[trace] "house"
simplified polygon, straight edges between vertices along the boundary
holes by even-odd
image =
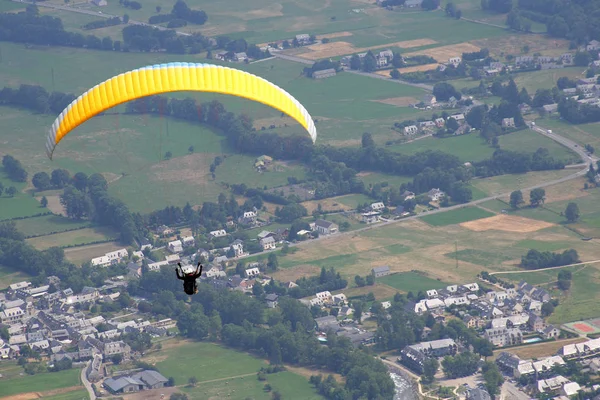
[[[428,357],[442,357],[448,355],[454,355],[458,351],[458,347],[453,339],[442,339],[428,342],[423,342],[409,346],[406,346],[422,353]]]
[[[407,135],[413,135],[418,133],[418,129],[416,125],[409,125],[411,126],[404,127],[404,134]]]
[[[165,237],[174,233],[173,229],[172,229],[165,225],[160,225],[156,230],[157,233],[162,236]]]
[[[427,290],[426,293],[428,297],[428,298],[433,299],[431,298],[436,298],[438,297],[438,293],[437,290],[433,289],[431,290]]]
[[[545,339],[559,338],[560,334],[560,330],[556,328],[552,325],[548,325],[547,327],[543,329],[542,333],[543,333]]]
[[[560,366],[565,365],[565,361],[559,356],[552,356],[536,361],[532,361],[532,365],[538,377],[545,374],[549,372],[556,366]]]
[[[506,328],[492,329],[494,328],[485,330],[484,337],[494,345],[499,347],[510,346],[522,343],[523,337],[521,330],[517,328]]]
[[[222,270],[221,269],[221,268],[213,266],[205,273],[205,276],[208,278],[213,278],[226,277],[226,272]]]
[[[384,209],[385,207],[384,203],[382,202],[375,202],[370,205],[371,210],[374,211],[380,211]]]
[[[96,6],[106,6],[108,4],[106,0],[91,0],[91,3]]]
[[[415,193],[410,191],[406,191],[402,193],[401,196],[403,198],[403,202],[404,201],[411,199],[414,199],[415,197]]]
[[[468,390],[466,397],[466,400],[491,400],[491,397],[487,391],[481,388],[476,388]]]
[[[339,228],[337,224],[333,222],[321,219],[317,219],[315,222],[315,230],[320,234],[326,235],[330,234],[334,234],[338,232]]]
[[[235,254],[235,257],[239,257],[243,255],[244,254],[243,243],[241,240],[237,239],[231,244],[230,249],[232,249]]]
[[[454,65],[452,66],[457,67],[461,62],[461,58],[459,57],[453,57],[448,59],[448,64]]]
[[[165,258],[165,262],[169,264],[170,265],[177,264],[181,259],[179,255],[178,254],[175,254],[171,255],[167,255]]]
[[[18,323],[24,318],[25,312],[20,308],[16,307],[14,308],[6,309],[0,313],[0,321],[2,324],[11,325]]]
[[[434,121],[423,121],[419,123],[419,127],[422,129],[430,129],[436,127],[436,125]]]
[[[376,278],[388,275],[392,272],[390,272],[390,267],[388,266],[382,266],[378,267],[372,268],[372,271],[371,271],[375,278]]]
[[[533,56],[519,56],[515,58],[515,65],[518,67],[524,66],[525,65],[534,63],[535,60]]]
[[[577,395],[578,391],[583,390],[577,382],[569,382],[565,384],[564,384],[560,391],[561,394],[570,398],[573,396]]]
[[[310,43],[310,35],[308,34],[298,34],[300,35],[296,35],[295,38],[298,44],[302,46],[302,45],[306,45]]]
[[[550,392],[555,392],[561,389],[563,385],[570,382],[568,379],[560,375],[558,375],[552,378],[543,380],[537,380],[537,388],[539,393]]]
[[[556,104],[551,104],[542,106],[543,109],[546,113],[551,114],[555,112],[557,112],[558,106],[558,104],[554,103]]]
[[[466,284],[461,286],[469,291],[473,292],[477,292],[479,291],[479,287],[477,283],[469,283],[471,284]]]
[[[109,378],[104,381],[104,387],[114,394],[124,393],[128,393],[137,392],[143,390],[145,383],[137,379],[126,377],[122,377],[117,379]]]
[[[259,274],[260,276],[260,272],[259,268],[251,268],[245,270],[245,274],[246,278],[253,278],[258,276]]]
[[[140,242],[140,251],[143,251],[147,249],[151,250],[153,247],[149,240],[145,238],[143,238]]]
[[[445,193],[438,188],[433,188],[435,189],[431,189],[427,194],[430,200],[436,202],[440,200],[444,197]]]
[[[312,73],[312,77],[315,79],[322,79],[334,76],[336,75],[336,70],[332,68],[328,68],[330,69],[319,70],[321,71],[316,71]]]
[[[268,294],[265,298],[267,305],[268,308],[274,308],[277,306],[278,302],[278,295],[276,294]]]
[[[454,114],[456,115],[452,115],[448,118],[452,118],[455,119],[456,122],[460,123],[464,122],[465,118],[464,114]]]
[[[248,57],[246,53],[245,52],[242,52],[238,53],[234,53],[233,57],[233,61],[240,62],[242,62],[248,60]]]
[[[586,47],[587,52],[588,51],[591,51],[600,50],[600,42],[599,42],[596,40],[591,40]]]
[[[228,52],[229,51],[220,51],[216,53],[215,52],[214,57],[215,59],[224,61],[226,59]]]
[[[243,224],[252,224],[257,221],[256,220],[257,216],[256,212],[252,211],[248,211],[243,213],[243,215],[239,217],[238,222],[239,222]]]
[[[435,96],[431,94],[427,94],[422,97],[422,102],[427,106],[434,106],[437,102],[437,100]]]
[[[182,243],[183,247],[195,246],[195,240],[193,236],[187,236],[182,239]]]
[[[260,243],[263,248],[263,250],[275,249],[276,248],[276,244],[274,238],[271,236],[265,238],[260,240]]]
[[[406,346],[405,348],[401,350],[400,356],[397,360],[409,368],[421,374],[423,373],[424,365],[425,361],[429,358],[425,354],[420,351],[415,349],[410,346]]]
[[[334,295],[332,297],[333,304],[336,305],[344,304],[347,300],[346,296],[342,293]]]
[[[445,120],[442,118],[438,118],[434,120],[436,127],[441,128],[445,125]]]
[[[227,235],[227,232],[223,229],[220,230],[212,231],[209,233],[211,237],[216,238],[223,237]]]
[[[179,253],[183,251],[183,248],[182,243],[180,240],[176,240],[168,243],[168,249],[173,253]]]
[[[132,376],[133,379],[137,379],[145,384],[145,388],[149,390],[153,389],[157,389],[164,388],[168,381],[169,380],[156,371],[152,370],[144,370],[144,371],[137,373]]]
[[[505,128],[514,128],[515,126],[514,118],[503,118],[502,121],[502,127]]]
[[[368,224],[379,222],[380,218],[380,213],[375,211],[370,211],[372,212],[362,213],[361,215],[363,223],[364,222]]]
[[[340,329],[340,325],[335,316],[330,315],[323,317],[315,318],[316,327],[317,331],[326,332],[331,329],[336,332]]]
[[[389,60],[393,59],[394,55],[392,51],[393,50],[388,49],[387,50],[381,51],[378,53],[379,58],[385,58]]]
[[[91,259],[92,266],[100,266],[105,267],[111,265],[117,264],[122,261],[123,258],[128,257],[128,253],[127,249],[121,249],[116,251],[107,253],[103,256]]]

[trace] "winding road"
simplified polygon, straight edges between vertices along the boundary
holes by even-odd
[[[88,367],[92,361],[88,361],[85,366],[81,371],[81,376],[80,374],[81,381],[87,390],[90,400],[96,400],[96,396],[92,386],[90,382],[88,381],[86,373]]]

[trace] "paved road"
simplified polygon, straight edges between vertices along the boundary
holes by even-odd
[[[85,367],[81,370],[81,375],[80,377],[83,384],[87,390],[90,398],[90,400],[96,400],[96,396],[91,384],[87,379],[86,372],[89,365],[92,361],[88,361],[88,362]]]
[[[514,384],[506,380],[501,389],[500,400],[530,400],[530,397],[526,394],[518,389]]]
[[[588,155],[584,148],[583,148],[573,141],[555,133],[549,133],[548,130],[536,125],[532,127],[533,130],[553,140],[577,153],[585,163],[593,163],[598,162],[599,158],[593,155]]]
[[[30,4],[34,4],[40,7],[52,8],[53,9],[77,13],[95,16],[96,17],[106,18],[107,19],[115,17],[123,17],[121,16],[113,15],[102,13],[101,14],[96,11],[89,10],[76,7],[63,6],[55,4],[35,2],[34,1],[16,0],[10,0],[17,3]],[[137,21],[130,19],[128,23],[134,25],[145,25],[154,27],[160,30],[172,30],[161,26],[153,25],[143,22]],[[177,35],[187,36],[191,36],[191,34],[186,32],[176,31]]]

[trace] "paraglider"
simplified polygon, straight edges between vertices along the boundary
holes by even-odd
[[[190,295],[197,294],[198,290],[196,279],[200,277],[202,272],[202,266],[199,261],[195,273],[193,270],[191,271],[184,272],[181,263],[178,263],[179,269],[175,268],[176,272],[177,278],[184,281],[184,290],[186,294]],[[180,269],[182,272],[182,274],[179,273]]]
[[[209,64],[191,63],[169,63],[149,66],[123,73],[97,85],[80,96],[61,112],[52,125],[47,136],[46,152],[50,160],[58,143],[73,130],[91,118],[117,105],[140,98],[169,92],[188,91],[210,92],[231,95],[248,99],[265,104],[286,114],[298,122],[306,129],[314,144],[317,136],[314,121],[305,108],[292,96],[284,90],[261,77],[233,68]]]

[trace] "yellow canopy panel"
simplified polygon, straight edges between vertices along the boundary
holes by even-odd
[[[286,114],[298,122],[306,129],[314,143],[318,135],[312,118],[304,107],[292,96],[283,89],[260,77],[237,69],[215,65],[194,63],[169,63],[149,66],[123,73],[97,85],[74,100],[55,120],[48,134],[46,146],[47,155],[51,159],[56,146],[68,133],[91,118],[117,105],[140,98],[164,93],[182,91],[196,91],[226,94],[244,98],[265,104]]]

